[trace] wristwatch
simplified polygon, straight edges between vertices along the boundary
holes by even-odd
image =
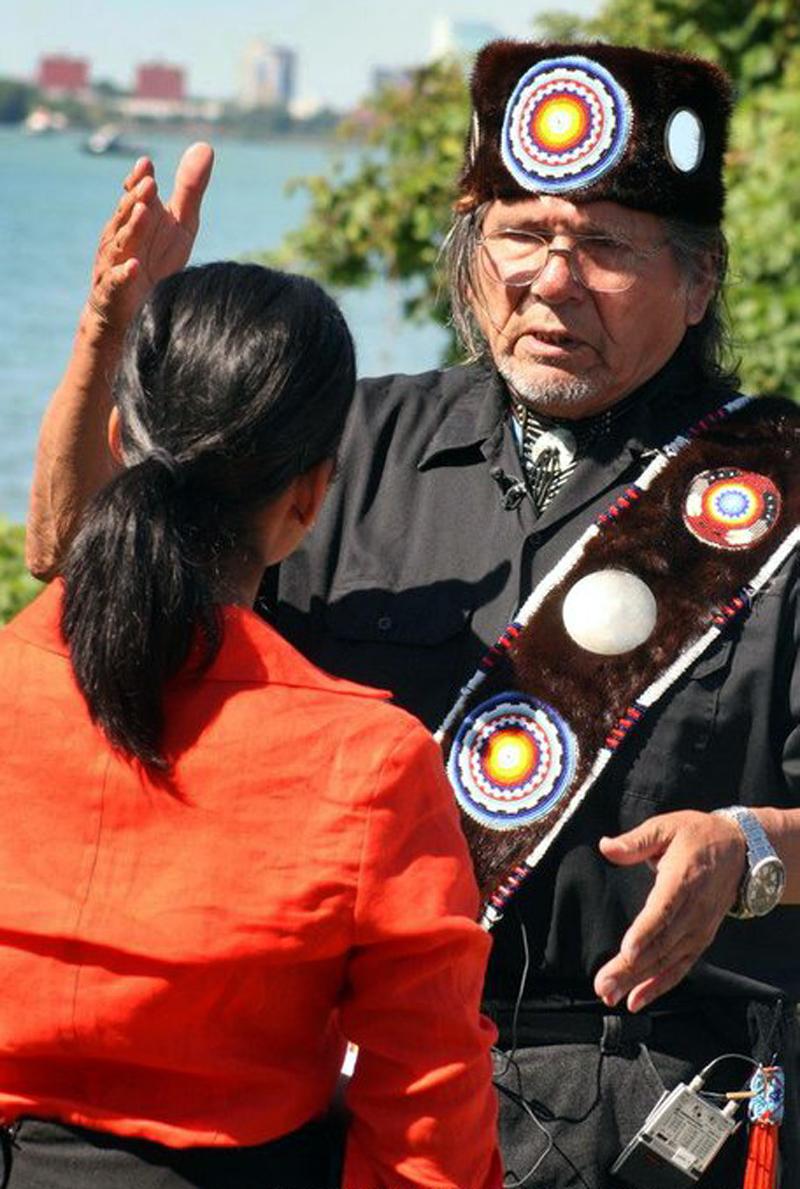
[[[766,915],[776,907],[782,897],[786,880],[785,866],[770,842],[766,833],[752,810],[743,806],[731,806],[712,811],[717,815],[728,817],[738,825],[745,839],[747,866],[738,890],[737,897],[728,915],[740,919],[750,919]]]

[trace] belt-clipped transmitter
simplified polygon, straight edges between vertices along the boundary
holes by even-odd
[[[722,1109],[702,1098],[697,1091],[703,1082],[697,1076],[689,1085],[681,1084],[662,1096],[637,1133],[625,1148],[610,1171],[633,1189],[686,1189],[696,1183],[727,1139],[739,1126],[732,1116],[739,1103],[731,1102]]]
[[[774,1185],[774,1168],[777,1157],[777,1132],[784,1114],[784,1075],[779,1065],[766,1066],[743,1054],[727,1053],[713,1060],[686,1085],[681,1083],[672,1090],[663,1094],[637,1133],[625,1148],[610,1171],[631,1189],[690,1189],[701,1177],[725,1142],[739,1126],[733,1117],[740,1104],[749,1103],[750,1136],[747,1167],[766,1163],[769,1167],[769,1179],[757,1181],[760,1186]],[[703,1091],[706,1080],[717,1064],[732,1060],[744,1062],[755,1070],[747,1088],[714,1095]],[[721,1107],[712,1102],[714,1098],[727,1104]],[[746,1173],[745,1185],[751,1185]],[[759,1143],[764,1149],[759,1156]]]

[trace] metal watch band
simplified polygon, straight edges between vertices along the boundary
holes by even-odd
[[[751,808],[737,805],[718,809],[712,812],[717,815],[725,816],[735,821],[740,827],[745,838],[748,864],[751,868],[762,859],[776,854],[774,849],[766,833]]]
[[[773,909],[779,901],[785,882],[785,870],[783,864],[754,812],[746,806],[730,806],[713,811],[715,815],[725,816],[736,823],[744,837],[746,848],[746,867],[737,892],[737,897],[728,914],[737,919],[751,919],[755,916],[762,916]],[[777,877],[778,882],[770,891],[762,882],[766,869],[771,869],[773,882]],[[752,897],[760,892],[767,894],[762,907],[757,907]]]

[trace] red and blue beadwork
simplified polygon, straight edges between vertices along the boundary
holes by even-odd
[[[684,500],[683,519],[688,530],[699,540],[715,548],[727,550],[738,550],[751,548],[760,542],[776,524],[781,510],[781,495],[774,482],[767,476],[754,472],[746,472],[734,467],[727,467],[701,472],[691,481]]]
[[[577,747],[572,730],[553,707],[531,696],[509,691],[497,695],[476,707],[463,721],[453,742],[448,759],[448,773],[458,804],[467,815],[491,830],[510,830],[527,825],[545,816],[569,789],[575,770]]]
[[[627,146],[632,126],[632,109],[627,93],[606,69],[591,59],[576,55],[563,58],[543,60],[527,71],[518,82],[507,104],[501,136],[501,155],[506,167],[521,187],[533,192],[562,193],[589,186],[617,163]]]

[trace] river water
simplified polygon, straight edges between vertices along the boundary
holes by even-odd
[[[129,162],[124,157],[92,157],[80,152],[80,135],[71,133],[49,137],[28,137],[16,128],[0,128],[0,471],[0,518],[23,520],[39,419],[68,355],[74,325],[85,294],[90,263],[100,227],[115,204]],[[286,193],[286,184],[291,178],[328,171],[336,151],[323,146],[281,142],[257,144],[225,140],[216,145],[217,158],[193,261],[236,258],[277,246],[286,231],[301,220],[306,204],[303,192]],[[423,370],[438,363],[443,347],[443,333],[434,327],[411,327],[402,321],[402,294],[396,286],[383,285],[339,296],[356,338],[360,375]],[[184,143],[175,137],[150,137],[147,142],[166,193]]]

